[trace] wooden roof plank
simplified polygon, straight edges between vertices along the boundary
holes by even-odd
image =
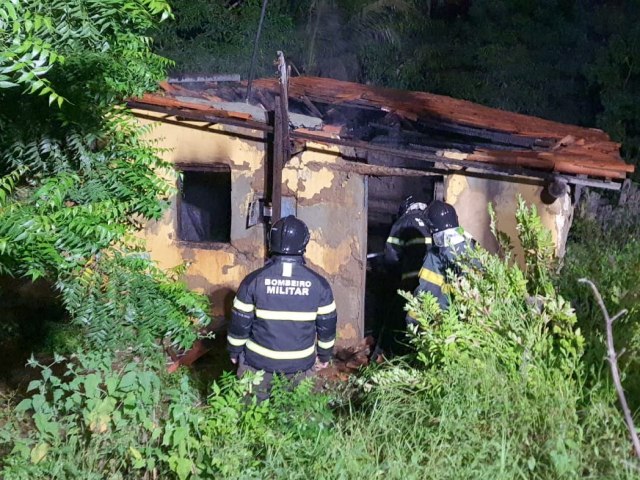
[[[192,110],[209,113],[218,116],[249,120],[253,118],[250,114],[246,113],[229,111],[215,108],[210,106],[204,105],[197,103],[183,101],[175,99],[171,97],[165,97],[146,93],[141,97],[133,99],[137,102],[152,105],[169,107]]]
[[[620,156],[620,144],[611,140],[606,133],[600,130],[564,124],[526,115],[495,109],[467,101],[425,92],[412,92],[315,77],[291,77],[289,87],[289,96],[304,103],[308,107],[315,102],[346,107],[371,109],[393,113],[406,122],[412,121],[414,126],[442,131],[467,137],[484,139],[487,143],[470,141],[474,152],[468,155],[469,160],[501,166],[519,166],[545,171],[619,179],[634,171],[634,166],[625,163]],[[191,91],[181,86],[162,83],[165,94],[145,94],[136,102],[173,109],[190,110],[220,117],[235,118],[250,122],[252,117],[247,113],[224,110],[196,102],[196,98],[211,99],[211,92]],[[278,79],[255,79],[255,90],[268,96],[279,93]],[[425,142],[428,146],[429,137],[425,134]],[[194,98],[193,102],[188,101],[189,97]]]

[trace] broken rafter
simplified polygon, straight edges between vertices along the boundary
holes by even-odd
[[[550,139],[522,136],[511,133],[506,133],[489,129],[465,126],[454,122],[450,122],[431,120],[421,118],[417,123],[430,129],[488,140],[493,143],[495,143],[523,148],[546,147],[550,147],[555,144],[554,140]]]
[[[165,96],[154,95],[145,93],[142,97],[132,99],[132,102],[136,102],[140,104],[148,104],[157,106],[200,111],[215,115],[221,117],[228,117],[248,120],[252,118],[251,114],[224,110],[213,107],[206,102],[202,103],[200,99],[194,98],[193,101],[187,101],[183,99],[176,98]]]
[[[260,90],[253,90],[251,95],[255,96],[265,109],[269,111],[274,111],[276,107],[276,104],[273,98],[263,94]]]
[[[388,131],[392,135],[398,132],[401,139],[405,139],[408,146],[421,150],[428,150],[457,149],[470,153],[474,150],[480,148],[486,149],[505,150],[513,151],[513,148],[507,145],[502,145],[487,143],[466,141],[462,144],[462,140],[458,142],[452,141],[446,138],[432,136],[420,131],[402,129],[398,130],[391,126],[373,122],[368,126],[378,129]]]
[[[304,103],[311,112],[319,118],[323,119],[323,115],[320,111],[306,96],[302,96],[300,100]]]
[[[240,82],[241,78],[239,74],[227,74],[205,75],[180,75],[167,78],[169,84],[192,83],[204,83],[227,82]]]
[[[173,108],[156,105],[131,100],[126,104],[131,108],[157,112],[173,116],[184,120],[228,125],[267,132],[273,132],[273,127],[263,122],[248,120],[239,120],[207,113],[202,111],[184,110],[177,108]]]

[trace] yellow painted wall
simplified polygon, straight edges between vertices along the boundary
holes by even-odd
[[[193,289],[210,297],[214,316],[228,315],[235,291],[241,280],[253,270],[262,266],[264,262],[264,228],[261,224],[246,230],[247,210],[255,192],[263,192],[264,180],[262,166],[264,151],[261,132],[243,130],[243,134],[255,140],[241,139],[229,132],[224,132],[221,126],[209,126],[202,122],[181,122],[177,124],[156,121],[152,117],[158,118],[159,114],[148,112],[134,111],[142,124],[155,123],[155,127],[148,136],[158,141],[158,146],[167,149],[163,154],[165,159],[175,164],[204,165],[218,163],[229,165],[232,179],[232,203],[231,240],[229,244],[214,244],[206,247],[180,241],[177,237],[177,213],[175,196],[161,221],[149,223],[144,233],[152,256],[163,267],[171,267],[187,261],[189,266],[186,273],[187,284]]]
[[[549,205],[545,205],[540,198],[543,187],[513,182],[485,179],[462,175],[451,175],[445,178],[445,200],[456,208],[461,226],[471,233],[483,247],[491,251],[497,251],[497,243],[489,228],[490,220],[487,207],[489,202],[493,204],[496,214],[498,229],[509,235],[516,244],[515,252],[517,261],[522,262],[522,249],[517,240],[515,213],[519,194],[530,205],[535,205],[543,223],[551,232],[553,240],[556,244],[556,253],[559,257],[563,255],[572,218],[573,208],[568,194]]]
[[[157,139],[159,147],[168,148],[163,157],[175,164],[205,165],[213,163],[223,163],[230,166],[232,178],[232,209],[231,240],[229,244],[216,244],[206,248],[180,241],[177,237],[176,199],[161,220],[148,224],[144,234],[152,256],[164,267],[171,267],[186,261],[189,265],[186,275],[187,284],[192,288],[211,297],[214,316],[229,318],[230,307],[238,285],[247,274],[263,265],[265,257],[263,224],[246,229],[247,208],[254,197],[263,198],[265,145],[262,132],[226,126],[211,126],[198,122],[173,122],[163,121],[150,133],[150,137]],[[366,267],[366,210],[364,180],[362,176],[335,172],[318,165],[334,163],[338,151],[316,144],[314,149],[295,156],[283,171],[283,195],[296,197],[298,217],[309,225],[311,237],[306,256],[308,265],[325,276],[333,288],[339,316],[338,341],[345,343],[362,338],[364,325],[364,282]],[[142,124],[153,122],[160,115],[144,111],[134,111]],[[313,169],[306,166],[310,162],[314,163]]]
[[[366,266],[367,220],[365,178],[361,175],[332,170],[331,165],[340,157],[338,148],[308,143],[308,150],[292,158],[283,172],[283,195],[293,195],[297,196],[298,216],[310,226],[311,236],[306,255],[308,264],[327,278],[332,286],[338,309],[339,340],[344,344],[360,340],[364,334],[364,301]]]

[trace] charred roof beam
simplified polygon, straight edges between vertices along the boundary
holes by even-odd
[[[207,122],[215,124],[222,124],[246,128],[268,132],[273,132],[273,127],[263,122],[248,120],[236,120],[229,118],[220,117],[213,115],[195,111],[190,111],[162,106],[151,105],[147,103],[132,101],[126,103],[131,108],[135,108],[167,114],[181,119],[202,122]]]
[[[370,123],[369,126],[375,129],[387,131],[393,135],[398,134],[405,140],[407,145],[419,149],[434,149],[441,150],[446,148],[451,149],[458,149],[466,153],[470,153],[478,148],[482,148],[496,150],[513,150],[512,146],[487,142],[480,142],[464,141],[464,138],[458,138],[459,141],[454,141],[448,138],[441,133],[437,135],[429,134],[423,132],[403,130],[405,129],[398,130],[392,126],[376,123]]]
[[[439,121],[422,118],[418,120],[418,124],[432,130],[455,133],[466,137],[470,137],[488,140],[492,143],[502,144],[508,146],[526,148],[530,149],[541,148],[545,149],[554,146],[556,141],[552,139],[538,138],[529,137],[486,129],[481,129],[443,121]]]
[[[595,180],[565,175],[550,171],[543,171],[520,167],[505,167],[472,161],[452,159],[430,152],[422,152],[413,150],[387,147],[356,140],[348,140],[336,138],[330,138],[305,132],[294,131],[290,133],[292,139],[308,140],[320,143],[337,145],[404,158],[407,158],[439,163],[447,168],[454,167],[448,173],[454,173],[461,168],[477,171],[483,171],[504,177],[522,177],[541,180],[548,182],[553,182],[557,179],[561,179],[570,184],[582,185],[617,190],[621,189],[621,184],[616,182]],[[437,166],[434,170],[441,171]]]

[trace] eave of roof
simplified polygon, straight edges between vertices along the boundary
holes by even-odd
[[[624,162],[620,156],[620,144],[613,142],[607,134],[600,130],[559,123],[539,118],[491,108],[463,100],[428,93],[398,90],[316,77],[291,77],[288,90],[289,97],[308,105],[312,102],[329,105],[371,109],[395,114],[409,122],[472,137],[485,137],[489,144],[474,147],[472,152],[462,154],[466,161],[506,167],[517,167],[573,175],[586,175],[600,179],[624,179],[635,167]],[[216,90],[198,91],[162,82],[162,91],[133,100],[137,108],[153,107],[165,108],[174,112],[197,113],[216,118],[233,120],[234,124],[252,128],[265,123],[264,116],[221,108],[225,104],[222,98],[209,93]],[[278,79],[257,79],[253,87],[264,103],[272,101],[272,96],[279,93]],[[513,146],[505,148],[504,144],[494,149],[490,144],[492,139],[502,142],[513,140]],[[520,143],[530,148],[518,147]],[[316,108],[311,104],[311,112]]]

